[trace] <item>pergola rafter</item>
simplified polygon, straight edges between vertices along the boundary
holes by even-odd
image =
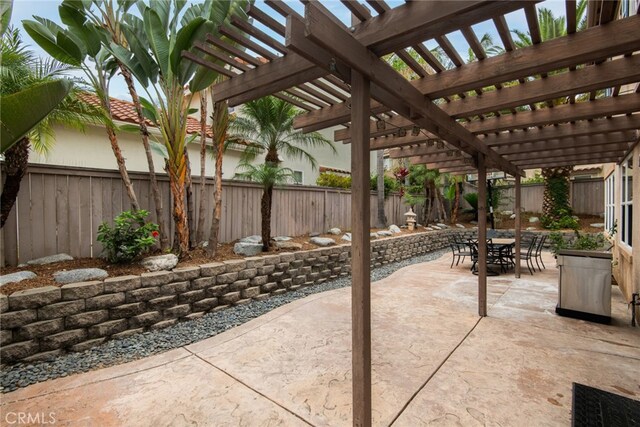
[[[352,298],[354,403],[353,410],[354,425],[371,425],[369,249],[369,150],[390,149],[391,157],[403,157],[447,172],[464,173],[477,170],[479,182],[484,182],[487,170],[502,170],[516,177],[516,225],[520,219],[519,187],[522,169],[620,161],[637,138],[636,129],[640,128],[640,84],[631,93],[621,88],[639,81],[640,15],[614,21],[617,2],[590,1],[588,30],[577,31],[576,0],[567,1],[567,35],[543,41],[534,1],[450,1],[408,2],[393,8],[381,0],[344,1],[340,3],[354,18],[348,26],[317,1],[306,0],[304,17],[281,0],[266,0],[266,5],[286,19],[286,24],[252,4],[246,10],[255,22],[232,19],[231,26],[219,30],[235,44],[210,37],[182,56],[229,77],[212,87],[215,100],[228,100],[231,107],[270,94],[286,99],[307,112],[297,118],[294,126],[308,132],[342,124],[349,128],[336,131],[334,139],[351,143],[352,165]],[[490,20],[494,23],[506,52],[489,57],[472,26]],[[512,39],[506,15],[519,10],[525,14],[533,46],[518,48]],[[479,245],[478,314],[486,316],[486,245]],[[448,34],[461,31],[476,59],[467,63],[453,45]],[[479,241],[486,239],[486,187],[478,185]],[[409,80],[391,68],[381,57],[393,53],[407,65]],[[436,43],[450,59],[454,68],[448,69],[427,47],[427,42]],[[516,228],[516,256],[519,260],[520,228]],[[516,277],[521,271],[516,263]]]

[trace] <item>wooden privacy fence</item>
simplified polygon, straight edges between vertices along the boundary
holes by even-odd
[[[600,215],[604,213],[604,182],[602,178],[595,178],[593,179],[586,179],[572,180],[570,188],[571,192],[571,202],[574,214]],[[541,213],[543,204],[544,184],[523,184],[521,196],[522,198],[522,207],[524,211]],[[501,210],[514,210],[515,198],[515,190],[513,186],[497,187],[502,190]]]
[[[102,252],[102,246],[96,239],[98,226],[104,221],[111,222],[116,215],[131,208],[118,172],[92,169],[31,165],[23,180],[19,196],[1,235],[2,251],[0,258],[4,265],[14,265],[39,257],[64,252],[76,257],[96,257]],[[350,191],[319,187],[294,185],[277,188],[274,192],[272,216],[272,235],[300,235],[315,231],[322,232],[332,227],[349,229],[351,222]],[[257,184],[234,181],[224,181],[220,230],[220,242],[229,242],[249,235],[260,234],[260,200],[263,191]],[[149,220],[157,221],[148,176],[142,173],[129,173],[141,206],[150,212]],[[406,207],[398,194],[390,194],[385,201],[385,211],[389,223],[404,224]],[[163,215],[173,237],[173,222],[171,218],[171,195],[167,176],[158,176],[163,199]],[[213,204],[213,181],[208,179],[206,185],[207,216],[205,222],[205,240],[209,235]],[[371,193],[371,224],[376,225],[376,194]],[[197,224],[197,207],[199,203],[199,185],[194,182],[194,190]]]

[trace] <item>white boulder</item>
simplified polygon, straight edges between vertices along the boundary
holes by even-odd
[[[178,257],[174,254],[167,254],[163,255],[155,256],[145,258],[141,261],[141,265],[151,272],[165,270],[170,270],[174,268],[178,263]]]

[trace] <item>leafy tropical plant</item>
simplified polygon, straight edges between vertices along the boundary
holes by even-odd
[[[263,189],[263,194],[261,200],[261,234],[263,245],[263,251],[269,251],[271,236],[271,215],[273,192],[274,185],[284,184],[293,179],[293,171],[288,168],[284,168],[273,162],[266,162],[262,164],[254,165],[247,162],[241,162],[238,167],[241,172],[235,174],[237,178],[244,179],[259,183]]]
[[[167,156],[166,162],[173,199],[173,216],[176,228],[176,248],[179,253],[185,253],[190,247],[190,232],[188,216],[185,206],[185,194],[188,178],[189,161],[186,148],[190,140],[186,136],[187,118],[190,112],[189,106],[195,94],[209,86],[219,77],[217,73],[182,58],[183,51],[194,51],[194,42],[205,38],[207,33],[216,34],[218,27],[228,21],[232,14],[244,16],[244,1],[207,2],[191,6],[182,12],[186,5],[184,1],[173,0],[169,2],[151,1],[147,3],[141,1],[137,3],[142,19],[132,14],[127,14],[121,28],[128,43],[127,47],[111,42],[110,51],[126,67],[146,90],[151,91],[152,103],[141,99],[145,116],[160,129]],[[187,84],[189,88],[188,94],[184,89]]]
[[[282,161],[281,154],[289,158],[305,160],[315,169],[318,161],[305,149],[309,147],[328,147],[336,152],[333,144],[317,132],[305,133],[294,130],[293,123],[296,116],[300,114],[300,110],[283,100],[272,96],[268,96],[246,103],[241,109],[240,114],[231,121],[229,127],[230,132],[233,138],[244,140],[246,145],[241,158],[241,168],[247,169],[260,153],[265,155],[262,173],[279,175],[279,166]],[[264,181],[268,184],[264,187],[263,198],[262,220],[263,240],[264,250],[268,250],[270,239],[271,194],[273,187],[268,185],[269,181]],[[267,200],[269,204],[268,209],[263,205]]]
[[[125,159],[119,146],[115,126],[111,112],[109,93],[109,83],[117,69],[117,64],[113,59],[108,50],[103,47],[107,42],[109,36],[105,29],[101,26],[88,21],[85,15],[80,11],[79,6],[85,3],[72,0],[64,0],[58,10],[64,27],[48,19],[37,16],[32,20],[22,20],[25,29],[34,41],[53,58],[62,63],[80,69],[83,73],[85,78],[97,96],[108,120],[105,121],[105,128],[114,154],[117,162],[119,171],[133,209],[137,211],[140,207],[126,167]]]
[[[125,211],[118,215],[114,220],[114,225],[112,228],[107,222],[103,222],[98,228],[97,240],[103,244],[103,251],[109,262],[116,263],[121,263],[130,262],[148,250],[156,243],[156,239],[159,235],[157,224],[144,221],[149,213],[145,210],[139,210],[135,211]]]
[[[58,124],[84,131],[84,123],[103,123],[102,111],[82,101],[81,91],[65,77],[71,68],[57,61],[36,57],[23,43],[18,29],[11,28],[0,37],[0,54],[2,61],[0,68],[0,111],[2,111],[2,133],[0,137],[2,141],[6,176],[2,187],[0,228],[3,227],[15,203],[28,163],[30,150],[46,155],[49,151],[54,140],[53,124]],[[4,149],[13,138],[9,133],[20,136],[16,144]]]

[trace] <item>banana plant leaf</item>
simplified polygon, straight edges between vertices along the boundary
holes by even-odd
[[[34,85],[16,93],[0,97],[0,128],[1,154],[16,143],[30,131],[52,111],[68,94],[72,86],[72,82],[65,79],[46,82]]]

